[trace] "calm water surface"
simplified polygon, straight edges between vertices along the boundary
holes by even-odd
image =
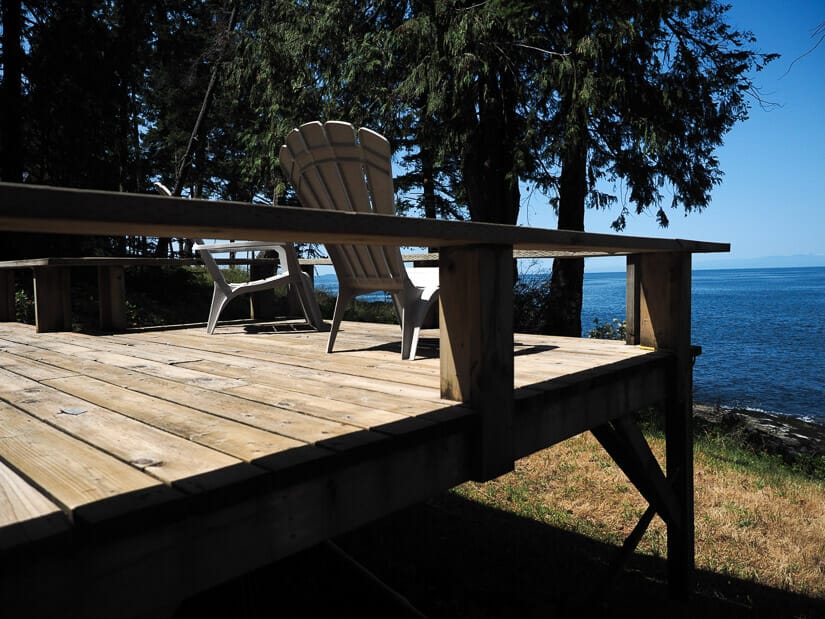
[[[692,343],[702,346],[703,353],[697,360],[694,372],[694,394],[696,401],[775,412],[825,422],[825,267],[801,268],[700,270],[693,272]],[[603,320],[624,316],[624,274],[620,273],[586,274],[584,291],[583,326],[588,331],[594,317]]]
[[[700,270],[693,272],[692,342],[703,347],[694,369],[694,397],[697,402],[742,407],[795,416],[825,423],[825,267],[801,268]],[[625,273],[585,273],[582,321],[585,336],[597,318],[602,322],[625,316]],[[318,287],[335,293],[337,289],[334,274],[317,278]],[[378,294],[372,300],[382,300],[384,295]]]

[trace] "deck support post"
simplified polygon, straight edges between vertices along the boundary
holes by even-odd
[[[126,317],[125,286],[125,268],[119,264],[111,266],[98,266],[99,317],[99,325],[101,330],[125,330],[127,322]]]
[[[513,424],[513,402],[514,372],[513,367],[512,246],[485,245],[442,248],[440,254],[440,341],[441,397],[468,403],[480,413],[480,454],[475,477],[480,481],[488,480],[512,470],[514,465]]]
[[[0,322],[13,322],[16,320],[15,299],[15,273],[12,271],[0,271]]]
[[[71,286],[70,271],[68,267],[35,267],[33,276],[35,303],[36,332],[71,331],[71,299],[70,292]]]
[[[667,568],[671,596],[677,599],[686,599],[692,592],[695,560],[694,545],[693,427],[692,410],[691,297],[691,254],[687,252],[668,252],[629,256],[627,264],[627,340],[629,344],[636,344],[674,353],[674,362],[669,381],[668,395],[664,405],[666,442],[667,478],[677,496],[679,517],[668,524],[668,549]]]

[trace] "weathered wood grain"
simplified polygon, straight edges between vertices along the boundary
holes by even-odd
[[[44,383],[39,383],[0,368],[0,397],[45,423],[91,445],[165,482],[179,487],[189,492],[200,492],[243,480],[256,474],[255,470],[245,466],[237,459],[114,412],[107,407],[99,406]],[[94,398],[104,403],[109,395],[105,383],[87,383],[88,389],[99,392]],[[80,379],[70,378],[62,380],[77,384]]]
[[[177,493],[165,486],[157,479],[103,452],[48,425],[0,400],[0,425],[3,429],[0,439],[0,460],[6,462],[27,479],[32,486],[52,499],[72,518],[79,517],[90,522],[99,522],[115,516],[137,511],[175,498]]]
[[[0,460],[0,550],[5,550],[43,538],[57,535],[69,529],[69,522],[58,506],[33,487]]]
[[[358,427],[322,419],[283,408],[268,405],[188,383],[180,383],[172,380],[104,364],[94,360],[84,360],[47,350],[30,349],[17,350],[16,355],[54,364],[59,367],[76,368],[83,374],[120,385],[128,385],[129,389],[151,396],[175,402],[185,402],[187,406],[231,420],[249,425],[306,443],[322,441],[357,431]]]
[[[276,454],[307,446],[307,443],[262,430],[251,426],[196,410],[178,403],[149,396],[126,387],[129,381],[124,381],[119,386],[86,376],[77,376],[43,381],[48,385],[62,392],[82,399],[87,402],[101,406],[192,442],[229,455],[243,461],[250,462],[270,457]]]
[[[480,451],[477,476],[478,480],[489,480],[510,470],[514,467],[513,442],[513,395],[514,375],[512,317],[512,248],[503,244],[469,248],[442,248],[439,270],[440,282],[440,313],[441,335],[440,368],[442,397],[465,402],[481,413]]]

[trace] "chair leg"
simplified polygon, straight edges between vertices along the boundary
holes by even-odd
[[[421,326],[428,307],[429,303],[418,300],[404,308],[402,318],[402,350],[401,354],[402,360],[406,360],[415,359]]]
[[[306,273],[300,272],[299,282],[296,289],[307,322],[319,330],[323,330],[325,326],[323,320],[317,300],[314,293],[312,283],[310,278]]]
[[[420,321],[414,320],[409,315],[412,312],[405,312],[405,316],[402,322],[402,349],[401,354],[402,360],[406,360],[415,359],[420,330]]]
[[[402,360],[414,360],[416,355],[420,332],[421,327],[426,317],[430,307],[438,297],[434,295],[427,298],[423,297],[414,299],[408,301],[403,310],[401,322],[402,332]]]
[[[338,296],[334,311],[332,324],[328,340],[327,349],[326,353],[331,353],[332,351],[340,324],[347,305],[354,295],[349,289],[343,288],[339,286]]]
[[[215,283],[213,290],[213,295],[207,326],[207,333],[211,335],[215,328],[221,312],[231,297],[216,284]]]

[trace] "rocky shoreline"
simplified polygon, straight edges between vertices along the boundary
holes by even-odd
[[[812,423],[789,417],[750,410],[730,409],[694,403],[694,419],[697,432],[706,431],[718,431],[735,436],[754,449],[772,454],[779,454],[788,462],[794,462],[801,457],[825,457],[825,425]]]

